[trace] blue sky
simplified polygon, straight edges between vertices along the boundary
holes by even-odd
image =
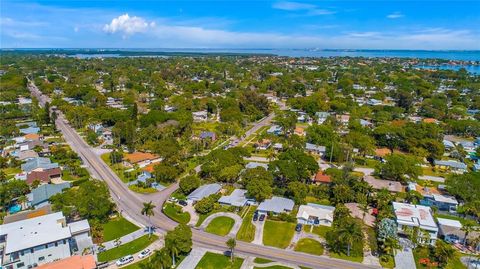
[[[186,1],[182,0],[158,1],[82,1],[78,0],[48,1],[1,0],[0,47],[5,48],[303,48],[386,49],[480,49],[480,1],[324,1],[242,1],[238,0],[224,1]]]

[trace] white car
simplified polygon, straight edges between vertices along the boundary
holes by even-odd
[[[171,202],[175,203],[179,200],[178,199],[174,197],[170,197],[168,200]]]
[[[134,261],[134,257],[132,255],[128,255],[124,257],[123,257],[118,260],[117,259],[116,265],[118,266],[122,266]]]
[[[151,254],[151,250],[150,249],[147,249],[143,250],[140,254],[139,252],[138,258],[141,259],[142,259],[150,255]]]

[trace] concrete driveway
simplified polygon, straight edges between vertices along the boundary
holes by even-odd
[[[401,249],[396,251],[395,259],[396,269],[409,269],[416,268],[415,262],[411,246],[411,242],[410,241],[406,239],[401,238],[400,237],[399,242],[402,247]]]
[[[254,223],[255,229],[255,237],[253,241],[252,242],[253,244],[262,245],[263,245],[263,231],[266,219],[263,221],[258,221],[260,220],[254,221],[252,220],[253,225]]]

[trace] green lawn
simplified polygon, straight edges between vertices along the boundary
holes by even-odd
[[[181,207],[177,205],[170,203],[166,203],[164,209],[163,207],[163,212],[170,218],[175,221],[183,224],[187,224],[190,220],[190,214],[187,212],[183,212]]]
[[[122,217],[121,217],[111,220],[103,225],[103,241],[105,242],[113,240],[122,236],[133,232],[141,228],[139,228],[139,227]]]
[[[271,246],[280,248],[284,249],[284,248],[288,247],[294,234],[295,224],[293,223],[267,220],[264,226],[263,239],[263,244],[267,246]]]
[[[255,234],[255,227],[252,222],[253,216],[256,209],[256,207],[250,207],[248,213],[244,216],[243,221],[239,230],[236,236],[237,240],[248,242],[252,242],[254,240]]]
[[[326,233],[331,230],[331,227],[321,225],[317,226],[313,226],[312,232],[311,230],[312,225],[304,225],[304,231],[310,233],[310,231],[313,233],[318,235],[323,238],[326,238]]]
[[[1,170],[8,176],[9,175],[15,175],[21,172],[21,168],[19,167],[8,167],[10,168],[5,168]]]
[[[110,156],[110,153],[106,153],[101,155],[101,159],[112,169],[115,173],[124,183],[128,183],[130,180],[134,180],[133,176],[127,177],[124,172],[126,170],[122,163],[112,164],[111,164],[109,156]]]
[[[235,222],[232,218],[223,216],[219,216],[219,217],[214,218],[208,225],[205,230],[207,232],[222,236],[224,236],[228,234],[233,226]]]
[[[391,268],[391,269],[395,268],[395,261],[393,256],[389,255],[384,255],[380,257],[379,261],[382,267],[385,268]]]
[[[316,240],[308,238],[302,238],[304,239],[300,239],[296,245],[294,250],[300,252],[302,252],[317,255],[322,255],[324,251],[323,245],[319,242]]]
[[[153,235],[149,238],[148,234],[141,237],[135,240],[125,244],[98,254],[98,261],[101,262],[114,260],[122,257],[128,255],[133,254],[140,251],[144,249],[154,242],[159,236]]]
[[[340,259],[346,260],[354,262],[362,263],[363,259],[363,256],[347,256],[347,255],[342,253],[338,254],[339,253],[330,252],[330,257]]]
[[[422,268],[426,268],[427,267],[419,263],[419,260],[423,258],[430,258],[431,261],[434,261],[434,258],[430,256],[430,254],[428,248],[417,247],[413,252],[414,257],[416,266],[418,269]],[[460,269],[467,268],[460,260],[461,255],[459,252],[455,252],[455,256],[453,259],[449,260],[445,267],[442,268],[449,269]],[[433,269],[440,268],[438,267],[432,267],[432,266],[429,268]]]
[[[272,262],[272,260],[267,259],[258,257],[257,256],[254,260],[255,263],[259,264],[263,264]]]
[[[219,254],[208,252],[202,257],[202,258],[199,262],[196,267],[196,269],[239,269],[243,263],[243,259],[236,257],[235,258],[232,264],[230,258],[230,257]]]
[[[140,187],[136,185],[131,185],[130,184],[129,189],[135,192],[145,194],[149,194],[157,192],[157,189],[150,187],[146,188]]]

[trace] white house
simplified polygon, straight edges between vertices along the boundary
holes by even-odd
[[[394,213],[396,217],[396,221],[398,225],[398,233],[404,233],[404,228],[405,226],[413,228],[414,227],[418,227],[422,230],[429,232],[429,238],[425,238],[429,244],[434,244],[437,238],[438,228],[436,223],[432,215],[431,208],[427,206],[415,205],[410,204],[393,202]]]
[[[196,122],[200,122],[209,120],[208,119],[208,112],[206,111],[199,111],[197,112],[192,112],[193,120]]]
[[[0,253],[2,253],[0,264],[4,269],[29,268],[69,257],[73,254],[81,254],[85,248],[89,248],[93,246],[91,238],[89,234],[90,227],[87,221],[83,221],[67,224],[65,218],[61,212],[59,212],[6,224],[0,226]]]
[[[301,224],[308,225],[316,225],[331,226],[333,221],[335,207],[316,204],[312,203],[308,203],[307,205],[300,205],[297,215],[297,222]]]

